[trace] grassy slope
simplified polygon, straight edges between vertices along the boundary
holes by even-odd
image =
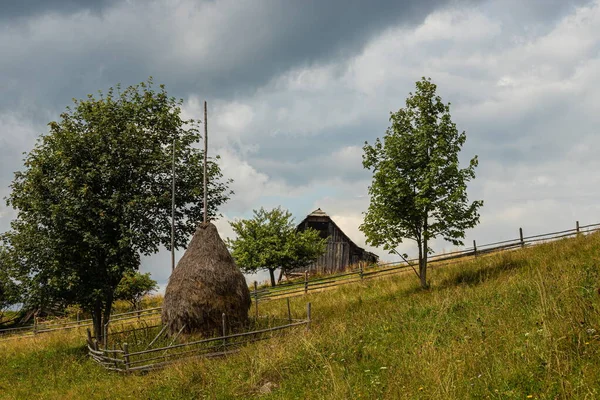
[[[266,398],[334,399],[353,398],[499,398],[600,398],[600,297],[597,290],[600,285],[600,235],[593,235],[465,262],[431,272],[433,289],[425,292],[418,290],[415,277],[408,274],[373,280],[295,299],[291,302],[295,313],[303,314],[306,301],[312,301],[315,324],[309,333],[299,329],[296,334],[248,346],[240,353],[225,359],[187,361],[165,370],[145,375],[125,376],[106,372],[85,358],[81,338],[70,332],[33,339],[0,343],[0,398],[229,398],[259,396]],[[263,312],[282,313],[286,303],[274,301],[261,307]],[[259,390],[267,381],[278,385],[270,394],[260,395]]]

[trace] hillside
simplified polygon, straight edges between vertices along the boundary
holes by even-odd
[[[58,399],[105,398],[245,398],[255,396],[267,399],[336,399],[375,398],[440,399],[488,398],[507,399],[542,398],[600,398],[600,295],[600,235],[594,234],[463,262],[431,271],[432,290],[421,291],[413,274],[405,274],[372,280],[292,299],[294,314],[302,314],[307,301],[312,302],[314,322],[311,331],[298,330],[290,335],[247,346],[239,353],[224,359],[190,360],[153,373],[127,376],[107,372],[86,358],[82,337],[74,333],[50,334],[33,339],[0,342],[0,398],[54,398]],[[283,313],[285,302],[273,301],[261,305],[262,312]]]

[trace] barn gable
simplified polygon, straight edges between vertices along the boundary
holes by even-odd
[[[378,257],[374,254],[367,251],[355,244],[337,225],[325,212],[319,208],[310,214],[298,225],[297,229],[302,230],[312,228],[320,232],[321,238],[328,238],[327,243],[326,251],[316,262],[309,266],[309,271],[320,273],[331,273],[343,271],[349,266],[361,262],[373,263],[378,261]]]

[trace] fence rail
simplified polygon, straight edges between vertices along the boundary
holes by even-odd
[[[103,344],[99,343],[91,334],[90,330],[87,331],[87,343],[88,353],[91,359],[108,370],[129,373],[139,371],[147,371],[161,368],[173,362],[192,357],[211,357],[224,356],[237,351],[244,344],[271,338],[274,333],[283,331],[300,326],[305,326],[310,330],[311,320],[311,303],[306,304],[306,319],[292,319],[288,301],[288,318],[268,321],[285,321],[285,323],[245,332],[227,334],[226,317],[223,313],[223,328],[222,335],[204,339],[174,344],[181,331],[174,336],[173,340],[169,345],[150,348],[165,331],[164,327],[144,350],[130,351],[129,343],[119,343],[121,349],[117,349],[115,342],[111,350],[109,343],[109,335],[115,336],[126,332],[106,332]],[[151,327],[156,328],[161,325]]]
[[[362,267],[348,272],[320,277],[309,278],[308,271],[304,275],[304,280],[283,283],[274,287],[258,288],[255,281],[251,295],[255,305],[255,314],[258,315],[258,303],[270,300],[306,294],[312,291],[321,290],[333,287],[409,271],[418,265],[418,259],[409,259],[404,261],[380,264],[376,268],[366,270]],[[523,236],[523,229],[519,227],[519,238],[506,240],[485,244],[477,244],[474,239],[472,247],[448,253],[436,254],[429,257],[429,265],[442,265],[462,258],[475,257],[496,252],[518,249],[523,247],[573,236],[600,231],[600,223],[581,225],[576,221],[575,228],[553,232],[528,236]],[[11,328],[0,330],[0,341],[23,337],[29,337],[40,333],[91,326],[91,319],[75,321],[69,321],[62,323],[41,323],[37,322],[27,327]],[[142,310],[116,314],[112,315],[110,322],[125,321],[160,314],[161,306]],[[9,338],[2,338],[3,334]]]
[[[349,272],[310,279],[307,273],[304,274],[304,281],[300,281],[282,284],[277,286],[258,289],[255,281],[254,289],[251,294],[255,303],[290,296],[305,294],[309,292],[350,283],[358,282],[368,279],[409,271],[417,266],[419,260],[415,258],[404,261],[380,264],[375,268],[366,270],[362,267]],[[600,224],[592,224],[580,226],[577,220],[575,228],[553,232],[528,236],[523,236],[523,229],[519,227],[519,234],[518,238],[480,245],[473,241],[473,247],[447,253],[433,255],[428,258],[428,265],[443,265],[455,260],[471,257],[475,257],[496,252],[512,250],[536,244],[557,240],[582,234],[592,233],[600,230]]]

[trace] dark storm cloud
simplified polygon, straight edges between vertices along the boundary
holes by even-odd
[[[270,0],[259,2],[134,2],[121,3],[104,2],[93,7],[106,11],[101,15],[90,15],[74,20],[45,21],[39,25],[33,18],[49,12],[68,12],[82,9],[87,2],[64,1],[26,2],[20,6],[12,5],[3,15],[22,16],[23,26],[4,29],[4,37],[0,37],[0,51],[8,56],[0,60],[0,72],[5,79],[2,88],[6,94],[0,101],[0,109],[9,106],[8,102],[35,103],[61,108],[72,97],[79,97],[119,82],[126,84],[136,83],[152,75],[160,82],[166,83],[173,94],[183,97],[194,90],[208,97],[222,98],[255,90],[274,76],[295,66],[322,62],[354,54],[376,34],[395,24],[416,25],[436,8],[447,4],[448,0],[395,1],[391,0],[359,1],[322,1],[312,0],[297,2]],[[175,12],[183,13],[184,31],[178,30],[178,18],[172,17]],[[199,42],[203,43],[201,50],[192,48]]]
[[[49,13],[71,14],[72,13],[85,10],[95,11],[99,11],[106,7],[111,5],[115,0],[3,0],[0,4],[0,21],[13,20],[13,21],[33,16]]]

